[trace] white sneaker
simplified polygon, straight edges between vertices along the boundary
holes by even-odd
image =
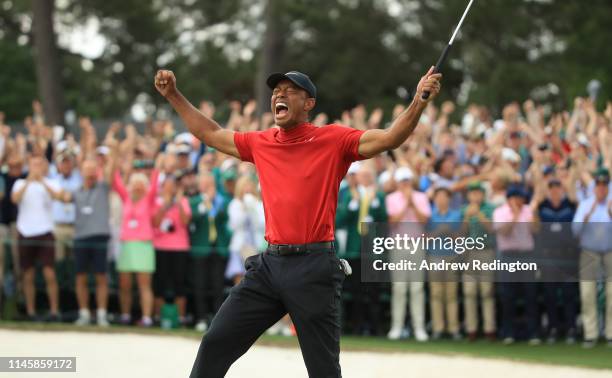
[[[399,328],[393,328],[388,332],[387,337],[390,340],[398,340],[401,338],[403,329]]]
[[[532,346],[536,346],[541,345],[542,342],[540,338],[535,337],[530,339],[529,338],[528,345]]]
[[[110,325],[107,318],[107,313],[105,309],[98,309],[96,315],[96,322],[99,327],[109,327]]]
[[[204,332],[207,330],[208,326],[206,322],[207,321],[201,320],[196,324],[195,329],[196,331],[200,332]]]
[[[75,322],[74,324],[78,326],[83,326],[90,325],[91,321],[91,315],[89,311],[90,310],[84,309],[86,310],[79,310],[79,314],[78,318]]]
[[[414,335],[415,333],[415,339],[419,342],[425,342],[429,340],[429,337],[427,333],[424,329],[415,329]]]

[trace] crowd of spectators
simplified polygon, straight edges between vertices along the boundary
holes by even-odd
[[[600,113],[590,99],[576,98],[573,108],[559,113],[530,101],[505,105],[498,120],[483,106],[471,104],[460,115],[452,101],[427,108],[412,136],[400,148],[352,165],[341,183],[336,218],[338,255],[350,262],[354,273],[345,280],[343,322],[346,333],[362,335],[385,335],[392,340],[414,336],[419,341],[449,337],[453,339],[501,338],[505,344],[523,338],[532,344],[564,338],[570,344],[581,337],[585,346],[594,346],[602,333],[612,346],[612,244],[610,233],[590,226],[599,223],[609,227],[612,210],[609,171],[612,165],[612,102]],[[227,288],[242,279],[246,257],[266,250],[264,213],[255,167],[210,148],[165,120],[149,120],[141,133],[131,124],[112,123],[101,137],[87,117],[80,117],[77,131],[47,125],[39,103],[34,103],[32,116],[24,121],[25,132],[17,132],[4,124],[4,115],[0,112],[0,245],[0,285],[9,274],[16,278],[15,295],[23,301],[23,318],[35,321],[67,321],[61,310],[55,265],[62,260],[75,264],[76,325],[109,326],[109,319],[125,325],[155,326],[164,304],[174,303],[180,324],[203,331],[223,301]],[[580,280],[562,282],[533,279],[495,283],[495,277],[443,276],[457,272],[433,273],[413,279],[396,278],[390,285],[361,282],[360,246],[363,222],[412,222],[428,232],[444,235],[459,225],[474,235],[487,229],[498,237],[480,257],[518,256],[535,248],[532,235],[515,228],[518,223],[553,222],[547,238],[558,241],[558,251],[569,254]],[[316,126],[337,123],[359,129],[385,128],[405,107],[397,104],[390,115],[361,105],[344,112],[335,122],[321,112],[311,119]],[[274,127],[271,113],[256,118],[254,100],[243,105],[232,101],[225,127],[242,133]],[[118,308],[109,315],[109,275],[117,275]],[[287,316],[269,331],[291,335],[291,321]],[[41,318],[36,292],[44,287],[48,314]],[[215,105],[202,101],[199,111],[215,119]],[[94,278],[95,306],[90,305],[90,275]],[[42,267],[42,284],[37,284],[37,267]]]

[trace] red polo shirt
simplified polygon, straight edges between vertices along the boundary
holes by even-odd
[[[288,131],[276,127],[263,131],[235,133],[234,141],[242,160],[254,163],[259,177],[266,221],[266,230],[265,237],[268,242],[278,244],[298,244],[333,240],[339,184],[353,161],[366,159],[358,153],[359,140],[364,131],[334,124],[322,127],[317,127],[309,123],[304,123]]]

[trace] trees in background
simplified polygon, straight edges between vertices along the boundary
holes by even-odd
[[[263,80],[270,71],[297,69],[309,73],[320,89],[318,109],[338,118],[340,112],[359,103],[390,109],[395,102],[407,100],[420,75],[435,63],[465,5],[462,1],[416,0],[192,0],[56,0],[54,24],[35,21],[51,20],[51,0],[5,0],[0,5],[0,52],[3,68],[0,78],[0,107],[11,120],[19,120],[29,113],[32,99],[37,95],[42,101],[49,120],[60,119],[63,96],[67,108],[96,117],[129,117],[132,105],[139,102],[149,115],[165,103],[155,93],[151,82],[156,69],[166,67],[175,71],[182,89],[192,100],[207,99],[216,102],[229,99],[245,100],[256,96],[262,112],[268,109],[268,93]],[[592,0],[587,7],[579,0],[522,1],[488,0],[474,5],[445,69],[443,98],[465,103],[475,101],[495,107],[531,96],[560,106],[576,95],[585,95],[585,84],[593,78],[603,82],[601,99],[612,97],[612,52],[609,48],[608,22],[612,17],[612,4],[607,0]],[[89,31],[96,31],[104,42],[98,52],[94,54],[75,49],[69,38]],[[53,27],[60,37],[54,54]]]
[[[33,42],[38,88],[38,93],[42,104],[46,122],[51,125],[64,125],[64,94],[60,70],[60,63],[56,45],[56,37],[54,25],[55,0],[32,0],[32,30]]]

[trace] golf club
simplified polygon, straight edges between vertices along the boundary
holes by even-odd
[[[465,10],[448,44],[443,51],[434,69],[434,73],[440,72],[441,67],[443,64],[455,39],[457,34],[461,27],[471,7],[474,0],[470,0],[470,1]],[[430,95],[430,92],[424,92],[422,96],[424,100],[428,99]]]

